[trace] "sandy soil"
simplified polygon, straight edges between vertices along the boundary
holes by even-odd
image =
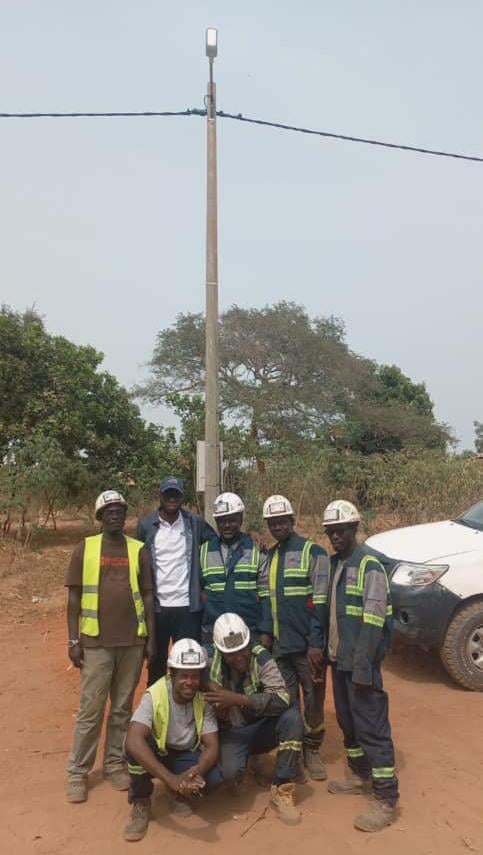
[[[352,828],[352,819],[364,806],[364,797],[337,797],[328,794],[324,783],[298,787],[298,800],[304,817],[299,827],[285,827],[268,809],[268,792],[251,780],[241,797],[206,800],[195,817],[182,820],[169,815],[163,788],[157,788],[153,819],[145,840],[134,845],[122,842],[122,828],[128,816],[127,794],[114,792],[96,768],[91,777],[88,803],[69,806],[65,801],[65,767],[78,705],[78,673],[68,669],[64,626],[62,576],[72,543],[68,538],[38,557],[26,554],[3,564],[4,572],[0,574],[0,594],[5,607],[0,618],[0,747],[2,766],[0,789],[0,852],[15,855],[98,855],[113,851],[120,854],[134,849],[143,855],[175,851],[180,855],[202,855],[220,850],[235,855],[251,852],[288,855],[299,849],[308,855],[324,852],[339,855],[369,852],[396,855],[456,855],[460,852],[483,852],[482,791],[483,738],[482,731],[483,695],[464,692],[451,683],[436,658],[415,650],[399,649],[388,657],[385,668],[401,788],[401,810],[397,824],[377,835],[365,835]],[[342,745],[329,695],[326,712],[327,728],[324,752],[331,777],[343,773]]]

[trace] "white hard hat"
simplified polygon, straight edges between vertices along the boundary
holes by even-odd
[[[167,660],[167,666],[178,669],[202,669],[207,666],[208,661],[206,653],[203,647],[196,641],[192,639],[187,638],[177,641],[172,647]]]
[[[244,621],[239,615],[232,613],[226,613],[219,616],[215,622],[213,629],[213,637],[214,643],[218,650],[225,653],[232,653],[240,650],[247,646],[250,641],[250,630]]]
[[[294,512],[290,501],[282,495],[271,495],[265,502],[263,506],[263,517],[266,519],[279,516],[294,515]]]
[[[96,519],[100,519],[100,514],[105,507],[112,504],[121,504],[126,510],[128,506],[126,501],[122,495],[118,491],[112,490],[106,490],[97,497],[95,505],[95,515]]]
[[[354,504],[347,500],[340,499],[332,502],[326,507],[323,516],[323,525],[334,525],[357,522],[361,521],[359,512]]]
[[[221,494],[215,499],[213,515],[215,518],[231,514],[244,512],[245,508],[243,501],[238,495],[230,492],[226,492]]]

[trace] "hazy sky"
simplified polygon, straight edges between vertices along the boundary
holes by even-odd
[[[207,25],[219,27],[220,56],[216,64],[219,110],[328,130],[483,155],[483,113],[481,106],[483,7],[477,0],[398,0],[290,3],[276,0],[154,2],[43,0],[1,0],[0,111],[175,110],[202,106],[207,74],[203,32]],[[452,424],[463,448],[473,445],[473,419],[483,420],[481,388],[483,291],[482,286],[483,165],[307,137],[223,120],[219,122],[220,236],[220,305],[262,306],[284,298],[302,303],[310,313],[343,317],[351,349],[382,362],[398,364],[413,380],[426,382],[439,418]],[[1,120],[1,300],[20,310],[35,303],[51,331],[104,351],[106,366],[127,386],[144,378],[157,331],[173,322],[178,312],[201,311],[204,306],[205,124],[200,118],[145,119]]]

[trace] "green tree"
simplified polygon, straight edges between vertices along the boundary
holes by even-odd
[[[413,384],[396,367],[380,366],[352,352],[346,343],[344,324],[336,318],[310,318],[303,308],[292,303],[281,302],[261,309],[246,309],[234,306],[220,317],[220,404],[227,423],[238,425],[251,440],[251,450],[262,469],[264,458],[302,452],[315,443],[359,450],[369,453],[403,447],[407,444],[444,447],[447,440],[447,429],[435,423],[431,402],[423,386]],[[204,320],[201,314],[179,315],[174,326],[159,333],[150,366],[152,376],[137,393],[153,403],[168,402],[173,393],[191,396],[200,394],[204,387]]]
[[[152,489],[161,472],[171,467],[176,445],[174,432],[146,424],[131,396],[110,373],[101,370],[103,355],[90,346],[79,346],[62,337],[49,335],[41,318],[33,311],[19,314],[3,306],[0,315],[0,454],[2,460],[9,459],[11,466],[18,466],[23,456],[30,454],[33,435],[39,451],[37,467],[44,457],[52,462],[52,472],[56,471],[54,448],[78,471],[79,464],[88,473],[92,490],[119,487],[137,496]],[[41,455],[40,436],[49,439],[51,455],[47,455],[47,445]]]

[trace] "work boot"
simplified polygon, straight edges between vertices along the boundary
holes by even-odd
[[[270,800],[272,806],[277,812],[280,819],[285,823],[294,825],[300,823],[301,817],[300,813],[295,806],[294,801],[294,791],[295,787],[293,782],[286,782],[288,783],[278,785],[274,784],[271,785]]]
[[[87,793],[87,779],[68,780],[66,796],[69,803],[81,803],[87,801],[88,794]]]
[[[185,798],[175,793],[171,800],[171,812],[175,815],[186,818],[192,816],[193,812],[193,809],[189,801]]]
[[[304,746],[304,764],[308,774],[311,779],[317,781],[322,781],[327,779],[327,773],[326,768],[320,757],[320,752],[319,748]]]
[[[128,791],[130,784],[130,777],[128,771],[121,768],[110,773],[104,775],[105,779],[110,782],[111,786],[118,791]]]
[[[148,827],[150,816],[150,798],[144,798],[134,802],[132,806],[131,818],[124,830],[124,841],[133,842],[141,840],[145,835]]]
[[[358,815],[354,821],[354,827],[359,830],[367,832],[377,832],[390,825],[395,821],[396,815],[396,808],[387,802],[372,797],[369,803],[368,809],[364,814]]]
[[[358,795],[371,792],[371,783],[370,779],[364,779],[354,773],[348,773],[344,779],[338,780],[331,780],[328,784],[328,792],[334,794]]]

